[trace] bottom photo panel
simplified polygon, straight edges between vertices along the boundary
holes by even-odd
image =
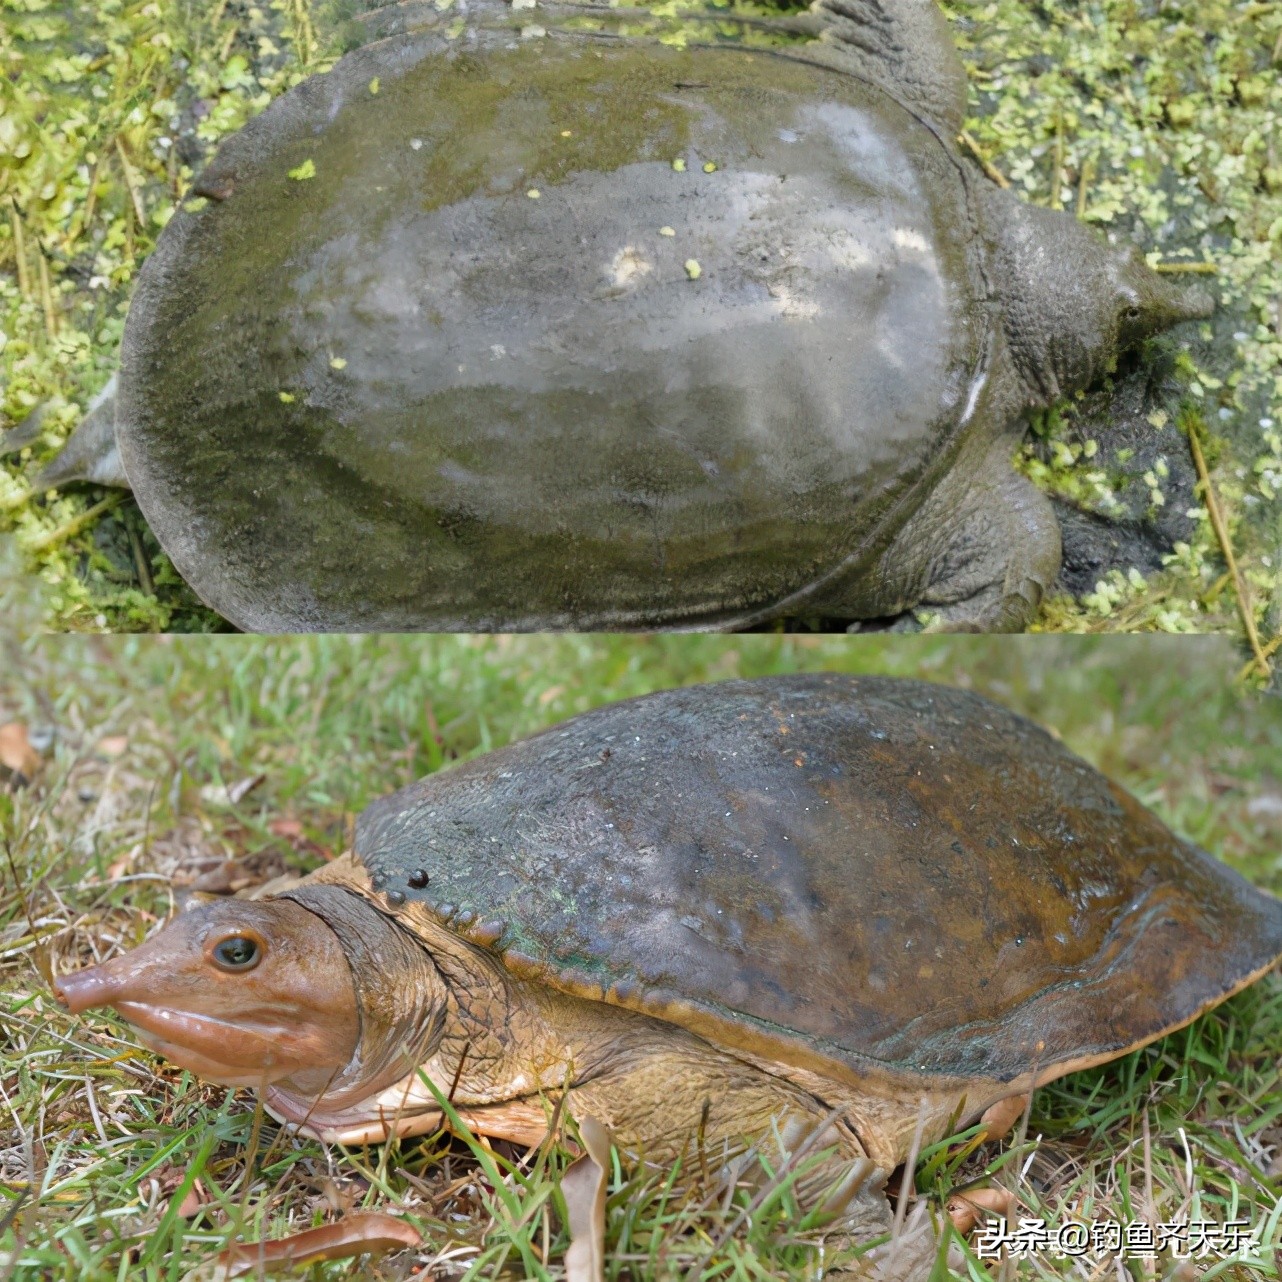
[[[1242,684],[1238,651],[1214,639],[890,636],[5,638],[0,627],[0,1279],[322,1278],[741,1279],[1279,1278],[1282,1168],[1282,699]]]

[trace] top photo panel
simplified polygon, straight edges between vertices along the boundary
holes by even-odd
[[[149,0],[0,0],[0,564],[32,590],[44,628],[75,631],[966,630],[1229,632],[1268,670],[1282,613],[1282,7],[1209,0],[1041,4],[870,0],[621,7],[522,0]]]

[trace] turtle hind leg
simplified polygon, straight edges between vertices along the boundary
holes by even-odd
[[[1045,596],[1058,575],[1062,555],[1060,527],[1049,500],[1028,479],[1011,470],[1007,458],[1004,472],[984,494],[997,508],[971,514],[969,520],[954,527],[954,539],[946,553],[945,573],[932,583],[922,602],[935,610],[941,627],[951,631],[1021,632],[1035,619]]]
[[[1058,575],[1061,559],[1061,527],[1047,496],[1011,467],[1012,438],[1002,435],[981,453],[963,454],[929,498],[900,531],[882,557],[873,576],[878,582],[876,594],[889,606],[881,612],[890,615],[906,609],[926,610],[935,616],[934,628],[965,632],[1020,632],[1035,618],[1043,598]],[[886,586],[896,593],[893,601],[887,599]]]
[[[76,481],[84,481],[127,489],[131,488],[120,457],[115,431],[115,399],[117,376],[113,376],[90,404],[84,417],[59,452],[34,480],[33,489],[40,491],[57,488]]]
[[[854,1245],[885,1234],[892,1224],[884,1188],[888,1172],[870,1156],[852,1127],[833,1108],[793,1083],[706,1045],[686,1032],[645,1023],[618,1031],[574,1068],[578,1076],[567,1103],[574,1116],[592,1116],[609,1127],[620,1150],[662,1170],[679,1167],[681,1184],[720,1194],[730,1188],[748,1189],[748,1198],[766,1195],[785,1181],[796,1204]]]
[[[850,70],[869,77],[941,130],[949,140],[960,131],[966,113],[967,87],[966,74],[953,44],[948,22],[934,0],[814,0],[810,12],[822,25],[826,42]]]
[[[885,1239],[868,1250],[849,1251],[869,1238],[874,1224],[871,1218],[860,1222],[853,1232],[847,1233],[843,1224],[841,1232],[827,1241],[836,1259],[824,1271],[824,1276],[862,1282],[928,1282],[966,1275],[966,1256],[953,1239],[944,1246],[943,1223],[928,1203],[918,1202],[896,1232],[888,1212],[879,1236]],[[880,1211],[869,1199],[854,1209],[879,1217]]]

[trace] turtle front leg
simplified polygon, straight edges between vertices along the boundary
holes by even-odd
[[[113,376],[91,402],[83,418],[60,451],[34,480],[33,489],[40,491],[57,488],[76,481],[82,481],[127,489],[131,488],[120,457],[115,430],[115,416],[117,375]]]
[[[982,451],[965,452],[938,487],[893,540],[874,571],[875,591],[887,616],[912,608],[931,610],[942,630],[972,632],[1020,632],[1032,621],[1059,572],[1062,554],[1060,528],[1050,501],[1030,482],[1012,469],[1013,440],[1004,434]]]

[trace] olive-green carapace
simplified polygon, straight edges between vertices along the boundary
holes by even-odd
[[[1032,208],[994,186],[956,150],[966,82],[933,0],[823,0],[791,24],[813,38],[770,49],[628,36],[577,7],[541,9],[536,27],[495,0],[463,0],[444,14],[411,5],[424,24],[367,44],[287,93],[220,148],[142,271],[126,327],[117,393],[85,427],[118,464],[173,563],[207,603],[243,629],[475,630],[750,627],[778,618],[883,618],[924,606],[958,629],[1021,629],[1061,564],[1060,526],[1048,502],[1009,463],[1030,411],[1088,384],[1130,343],[1210,308],[1207,296],[1166,284],[1132,248],[1111,247],[1067,213]]]
[[[1282,955],[1282,905],[1185,839],[1040,728],[971,692],[920,682],[821,674],[693,686],[606,706],[403,789],[370,805],[357,822],[354,849],[272,899],[210,903],[186,912],[135,951],[56,981],[71,1010],[111,1004],[162,1054],[212,1080],[259,1085],[274,1116],[324,1140],[359,1144],[436,1129],[443,1095],[476,1131],[530,1145],[542,1140],[557,1097],[574,1116],[599,1119],[634,1160],[680,1167],[744,1175],[743,1154],[765,1149],[770,1164],[817,1144],[829,1152],[795,1191],[802,1204],[828,1212],[857,1240],[885,1231],[891,1215],[883,1184],[917,1139],[928,1144],[976,1121],[1000,1133],[1039,1084],[1114,1058],[1182,1026],[1261,976]]]

